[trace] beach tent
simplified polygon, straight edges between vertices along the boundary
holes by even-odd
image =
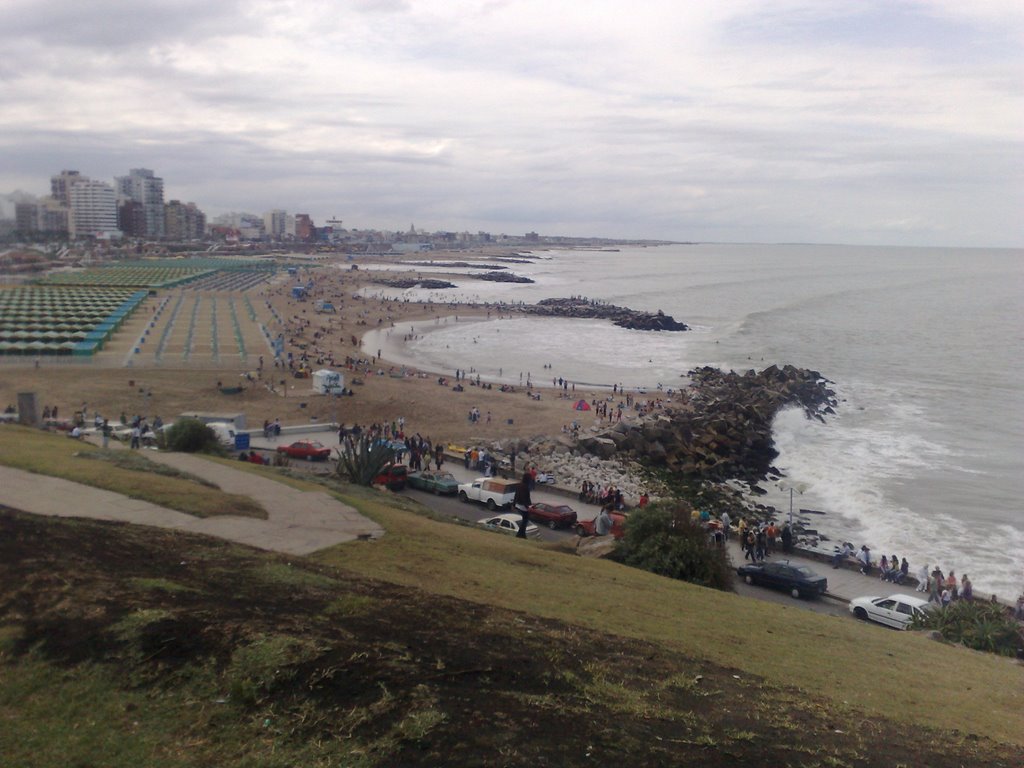
[[[574,405],[574,410],[581,411],[586,411],[590,410],[590,406],[588,402],[583,399],[579,399]]]

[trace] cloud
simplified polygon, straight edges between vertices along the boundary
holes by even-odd
[[[628,8],[610,0],[554,4],[533,0],[235,2],[202,6],[197,1],[136,3],[9,2],[0,39],[8,54],[0,68],[0,190],[46,191],[49,175],[67,166],[104,179],[141,165],[162,174],[169,193],[213,211],[280,207],[342,217],[354,226],[417,226],[676,238],[879,242],[1024,244],[1019,211],[1024,202],[1022,52],[1024,14],[1008,3],[735,1],[682,3],[653,0]]]

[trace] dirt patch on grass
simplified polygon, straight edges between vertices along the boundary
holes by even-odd
[[[68,680],[99,667],[118,697],[144,693],[163,702],[182,701],[157,723],[147,724],[143,712],[102,727],[123,730],[123,738],[146,738],[146,728],[190,734],[181,761],[216,764],[475,765],[540,766],[599,765],[947,766],[1023,764],[1024,752],[965,735],[891,725],[794,690],[769,686],[758,678],[665,651],[659,646],[353,576],[337,570],[187,534],[88,521],[41,519],[0,508],[0,673],[39,662],[57,669],[49,696],[59,697]],[[16,708],[4,713],[19,733],[49,724],[21,722]]]

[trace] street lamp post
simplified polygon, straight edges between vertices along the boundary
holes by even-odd
[[[806,483],[788,483],[784,482],[778,484],[779,489],[784,491],[788,490],[790,495],[789,514],[789,525],[792,526],[793,522],[794,491],[802,495],[807,488],[808,487]]]

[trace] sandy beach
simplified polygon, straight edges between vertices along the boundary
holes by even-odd
[[[59,418],[69,418],[84,407],[90,420],[95,412],[115,422],[138,414],[172,420],[184,412],[245,413],[250,428],[278,418],[285,424],[332,421],[365,424],[405,419],[407,429],[441,441],[485,440],[555,434],[579,415],[572,410],[572,399],[563,398],[539,376],[533,383],[541,399],[530,398],[524,386],[508,392],[469,385],[460,392],[453,389],[455,370],[445,373],[446,383],[439,384],[439,373],[418,370],[403,349],[402,334],[422,323],[421,331],[437,323],[486,319],[489,309],[484,306],[412,302],[358,297],[359,289],[374,285],[375,272],[369,258],[354,271],[340,257],[301,268],[297,278],[282,272],[272,282],[247,292],[253,307],[269,330],[283,333],[285,358],[290,351],[296,361],[305,351],[312,371],[324,367],[342,371],[354,396],[334,397],[313,394],[310,378],[295,378],[288,370],[274,367],[271,347],[265,339],[250,342],[250,355],[245,364],[193,354],[188,361],[170,360],[148,365],[131,356],[131,345],[159,302],[180,292],[174,289],[151,296],[102,353],[83,363],[60,358],[21,358],[0,358],[0,407],[16,404],[18,392],[35,392],[39,407],[57,405]],[[479,261],[515,252],[489,249],[484,251],[420,254],[381,258],[389,265],[388,277],[404,274],[393,270],[407,261]],[[313,280],[309,298],[300,302],[291,296],[292,284]],[[317,299],[332,300],[337,312],[319,315],[314,308]],[[470,423],[467,412],[475,406],[483,416],[479,422]],[[222,395],[220,387],[243,386],[239,394]],[[605,396],[596,390],[576,392],[576,398]],[[416,276],[417,266],[409,265],[408,275]],[[468,270],[451,270],[463,276]],[[262,355],[262,372],[256,360]]]

